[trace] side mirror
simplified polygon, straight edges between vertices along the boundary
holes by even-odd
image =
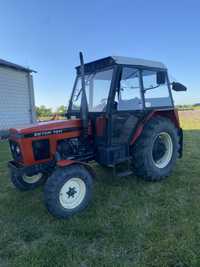
[[[157,72],[156,78],[158,86],[159,85],[165,84],[166,80],[166,73],[164,71],[161,71]]]
[[[172,85],[172,89],[175,91],[187,91],[187,87],[182,84],[177,82],[173,82]]]

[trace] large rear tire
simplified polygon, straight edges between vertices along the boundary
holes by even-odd
[[[178,131],[174,124],[167,118],[158,116],[149,121],[145,126],[143,132],[132,148],[133,163],[133,167],[136,175],[148,181],[159,181],[170,175],[173,168],[179,155],[179,140]]]
[[[69,217],[85,209],[88,205],[92,196],[92,190],[93,186],[91,173],[83,166],[77,164],[68,167],[62,168],[58,168],[48,179],[45,185],[44,190],[44,198],[45,204],[49,212],[54,216],[58,218],[62,218],[64,219]]]

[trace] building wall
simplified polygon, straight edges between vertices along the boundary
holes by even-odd
[[[0,130],[6,130],[12,127],[16,127],[26,125],[35,122],[35,114],[34,105],[35,107],[34,98],[34,94],[33,90],[32,77],[29,73],[1,66],[0,67]]]

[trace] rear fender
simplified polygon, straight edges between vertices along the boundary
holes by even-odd
[[[88,164],[84,162],[73,160],[60,160],[58,161],[57,162],[57,166],[61,168],[64,168],[68,166],[77,165],[81,165],[87,169],[88,171],[92,176],[93,177],[97,176],[96,175],[96,174],[93,168]]]
[[[183,152],[183,132],[182,128],[180,128],[178,133],[179,135],[179,146],[180,144],[179,153],[179,158],[182,158]]]
[[[183,139],[181,136],[182,136],[181,131],[179,119],[178,115],[178,111],[175,109],[171,109],[173,110],[156,110],[151,112],[141,121],[137,127],[137,128],[132,137],[130,144],[133,145],[140,136],[142,134],[145,124],[152,118],[156,116],[160,116],[165,117],[171,120],[175,125],[179,131],[180,132],[179,137],[180,135],[180,141],[182,143],[181,138]],[[182,144],[180,142],[181,149],[182,149]],[[182,154],[182,150],[180,151],[180,155]]]

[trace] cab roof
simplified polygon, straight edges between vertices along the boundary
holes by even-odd
[[[167,68],[164,64],[158,61],[155,61],[137,58],[128,57],[120,56],[111,56],[104,58],[94,61],[84,64],[85,70],[86,73],[95,71],[95,70],[104,68],[116,64],[124,65],[128,65],[137,67],[141,67],[154,68],[164,70],[168,69]],[[77,73],[80,74],[80,66],[77,66],[76,69],[77,69]]]
[[[135,58],[119,56],[112,56],[113,60],[117,63],[116,64],[130,65],[137,66],[141,66],[155,68],[166,69],[166,66],[162,63],[158,61],[147,60],[145,59]]]

